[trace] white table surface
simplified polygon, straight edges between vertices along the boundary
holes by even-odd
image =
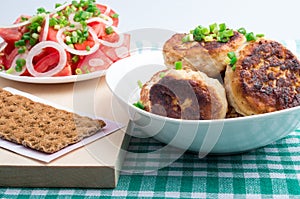
[[[125,0],[105,0],[101,1],[97,0],[99,2],[110,5],[113,8],[120,14],[120,29],[123,31],[130,31],[143,28],[157,28],[170,30],[178,32],[186,32],[198,25],[208,25],[215,22],[219,23],[224,22],[233,28],[245,27],[248,30],[257,33],[264,33],[266,37],[280,40],[283,39],[300,39],[300,32],[299,15],[300,1],[294,0],[287,0],[283,1],[275,0],[254,0],[250,1],[236,0],[180,0]],[[54,4],[58,2],[62,3],[66,0],[8,0],[0,6],[0,24],[8,24],[16,18],[21,13],[33,14],[38,7],[52,8]]]

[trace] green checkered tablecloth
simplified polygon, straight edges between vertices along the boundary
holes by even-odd
[[[177,151],[175,148],[172,154],[155,153],[165,146],[165,145],[150,138],[131,138],[127,156],[124,165],[124,169],[121,174],[118,185],[115,189],[65,189],[61,188],[57,189],[35,188],[0,188],[0,198],[99,198],[114,198],[118,197],[123,198],[231,198],[300,198],[300,130],[297,130],[286,137],[267,146],[246,153],[228,156],[208,156],[200,160],[197,154],[186,152],[175,161],[169,164],[169,160],[176,159]],[[164,161],[168,166],[162,166]]]

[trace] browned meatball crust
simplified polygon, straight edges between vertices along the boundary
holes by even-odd
[[[239,113],[243,115],[250,115],[271,112],[297,106],[300,105],[300,63],[295,55],[280,43],[272,40],[261,39],[254,42],[249,42],[237,52],[238,61],[237,61],[235,71],[228,65],[225,76],[225,86],[229,102],[235,109]]]
[[[190,120],[209,119],[219,119],[225,117],[227,110],[227,102],[224,87],[215,79],[210,78],[202,72],[170,69],[156,73],[144,86],[141,91],[141,101],[145,106],[146,111],[156,114],[173,118]]]

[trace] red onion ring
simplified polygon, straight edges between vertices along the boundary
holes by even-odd
[[[53,13],[51,14],[56,13],[64,9],[68,6],[72,5],[72,3],[66,3],[56,8],[50,13]]]
[[[42,34],[42,38],[41,41],[46,41],[47,39],[48,34],[49,30],[49,19],[50,21],[49,16],[50,15],[46,15],[45,18],[45,22],[43,32],[40,34]]]
[[[110,15],[109,14],[111,11],[111,7],[107,5],[104,5],[106,8],[105,12],[102,14],[106,15]]]
[[[4,41],[0,43],[0,52],[1,52],[5,49],[8,44],[8,43]]]
[[[17,28],[25,26],[31,23],[31,22],[32,21],[28,20],[23,22],[10,25],[4,25],[0,26],[0,28],[7,29],[13,28]]]
[[[94,22],[98,22],[103,23],[108,26],[112,26],[113,22],[113,20],[109,17],[105,15],[100,15],[100,17],[93,17],[85,21],[88,23],[86,24]]]

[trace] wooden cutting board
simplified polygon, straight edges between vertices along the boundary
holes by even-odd
[[[13,187],[67,187],[90,188],[114,188],[117,184],[119,174],[126,152],[127,145],[129,140],[125,133],[126,127],[83,147],[69,153],[49,163],[40,162],[14,153],[4,149],[0,148],[0,186]],[[56,84],[35,84],[18,82],[0,78],[0,87],[11,87],[29,93],[58,104],[72,109],[76,111],[106,118],[125,124],[128,122],[128,118],[124,111],[121,109],[106,84],[104,76],[100,78],[72,83]]]

